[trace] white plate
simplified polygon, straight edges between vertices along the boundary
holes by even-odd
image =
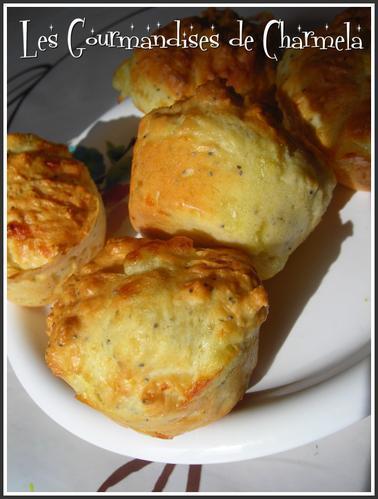
[[[284,270],[266,284],[270,298],[271,311],[267,323],[262,327],[259,360],[252,380],[253,384],[244,399],[229,415],[217,422],[169,441],[151,438],[122,427],[75,399],[71,389],[50,373],[43,360],[46,338],[44,334],[45,312],[41,309],[25,309],[8,303],[8,355],[13,368],[24,387],[37,404],[55,421],[80,438],[113,452],[154,461],[195,464],[234,461],[266,455],[298,446],[332,433],[369,414],[370,408],[370,194],[353,192],[338,187],[324,219],[314,232],[292,256]],[[74,141],[104,150],[106,140],[125,145],[136,130],[139,114],[129,101],[112,108]]]

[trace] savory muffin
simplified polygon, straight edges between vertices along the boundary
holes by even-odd
[[[320,220],[329,203],[335,182],[332,174],[292,141],[279,127],[264,107],[258,104],[245,103],[219,81],[212,81],[198,88],[195,96],[167,108],[158,109],[143,117],[140,124],[133,157],[129,205],[131,223],[135,229],[152,236],[187,235],[200,244],[213,246],[217,244],[240,247],[249,253],[260,278],[267,279],[282,269],[289,255],[307,236]]]
[[[105,231],[105,214],[101,197],[84,164],[74,159],[65,145],[51,143],[31,134],[9,134],[8,138],[7,151],[7,257],[8,299],[20,305],[31,306],[41,306],[50,303],[55,291],[64,280],[82,265],[88,262],[104,245]]]
[[[62,292],[53,305],[47,321],[49,340],[46,356],[46,362],[55,375],[64,379],[74,390],[78,398],[121,424],[156,437],[168,438],[209,423],[227,414],[244,394],[252,370],[257,361],[258,329],[268,312],[267,296],[256,275],[248,257],[240,251],[228,249],[194,249],[190,239],[177,237],[167,241],[126,238],[111,239],[97,257],[64,284]]]
[[[371,127],[370,123],[371,103],[370,12],[370,8],[351,8],[337,16],[327,31],[323,30],[317,34],[336,36],[345,32],[345,22],[350,21],[351,36],[361,36],[364,49],[338,51],[334,49],[324,50],[317,48],[308,48],[301,50],[287,49],[277,69],[277,97],[285,118],[285,125],[318,154],[323,157],[334,171],[339,182],[348,187],[359,190],[370,190],[371,162]]]
[[[146,113],[156,108],[170,105],[177,101],[194,94],[196,87],[217,77],[222,78],[238,92],[244,95],[250,94],[256,97],[267,97],[273,91],[275,79],[275,62],[265,56],[260,42],[265,24],[269,16],[265,14],[261,14],[250,21],[244,20],[243,29],[244,37],[253,36],[254,40],[253,50],[248,51],[243,47],[231,46],[230,40],[239,36],[239,16],[230,9],[220,10],[209,8],[200,16],[181,19],[181,32],[188,36],[209,37],[219,34],[219,47],[211,48],[209,43],[200,48],[188,48],[169,46],[163,49],[159,47],[148,50],[135,48],[131,57],[122,63],[116,71],[113,78],[113,87],[120,92],[120,101],[129,96],[137,108]],[[157,31],[154,35],[163,36],[167,39],[174,37],[177,31],[177,25],[174,21]]]

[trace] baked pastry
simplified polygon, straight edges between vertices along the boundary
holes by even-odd
[[[104,245],[105,231],[105,214],[101,197],[84,164],[74,159],[65,145],[51,143],[31,134],[9,134],[8,138],[7,179],[7,256],[8,299],[20,305],[31,306],[42,306],[51,302],[54,292],[64,280],[82,265],[90,260]]]
[[[335,183],[332,172],[324,168],[291,140],[275,123],[265,108],[259,104],[245,103],[219,81],[212,81],[198,88],[194,96],[171,107],[155,110],[142,118],[133,155],[129,205],[130,220],[134,228],[149,236],[186,235],[202,245],[222,245],[240,247],[249,253],[260,278],[267,279],[281,270],[290,254],[316,226],[328,206]]]
[[[264,28],[269,16],[262,13],[250,21],[244,20],[243,27],[243,37],[253,36],[255,40],[253,50],[248,51],[243,47],[232,46],[228,41],[239,36],[239,15],[230,9],[220,10],[209,8],[200,16],[181,19],[181,34],[185,33],[186,37],[209,37],[219,34],[219,46],[215,49],[208,44],[201,48],[187,48],[170,46],[163,48],[157,47],[149,50],[141,49],[134,49],[131,57],[123,62],[116,71],[113,78],[113,87],[120,92],[120,101],[130,96],[136,107],[146,113],[156,108],[171,105],[175,102],[194,94],[196,87],[217,77],[222,78],[238,92],[244,95],[251,94],[255,97],[268,99],[274,88],[276,63],[265,56],[260,42]],[[154,35],[162,35],[167,39],[176,36],[177,25],[174,21],[157,31]]]
[[[346,33],[344,22],[350,21],[351,37],[357,35],[362,38],[364,50],[359,49],[338,51],[334,49],[322,50],[318,48],[308,48],[301,50],[287,49],[277,69],[277,97],[285,118],[285,123],[289,130],[306,143],[314,152],[323,157],[334,171],[339,182],[345,186],[359,190],[370,190],[371,164],[371,127],[370,123],[371,101],[370,15],[370,8],[352,8],[338,15],[327,31],[325,29],[317,34],[333,36]]]
[[[258,280],[248,257],[240,251],[228,249],[194,249],[191,240],[184,238],[174,238],[168,241],[121,238],[109,240],[104,249],[96,258],[66,282],[60,295],[54,304],[47,321],[49,340],[46,356],[46,362],[54,374],[62,378],[75,390],[77,398],[102,412],[119,423],[155,437],[168,438],[207,424],[227,414],[244,394],[252,370],[257,360],[258,328],[266,318],[268,307],[266,292]]]

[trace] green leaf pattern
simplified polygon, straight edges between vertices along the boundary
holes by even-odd
[[[91,176],[101,191],[104,191],[116,185],[116,184],[130,180],[131,164],[131,158],[132,148],[135,142],[135,137],[126,145],[114,145],[111,141],[106,141],[106,161],[103,154],[97,149],[92,147],[86,147],[81,145],[75,146],[70,146],[69,149],[75,158],[83,162],[87,166]],[[106,163],[109,165],[107,169]]]

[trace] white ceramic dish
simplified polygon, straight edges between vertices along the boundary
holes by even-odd
[[[196,464],[234,461],[266,455],[298,446],[332,433],[369,414],[370,410],[370,194],[353,192],[337,187],[332,203],[321,224],[308,239],[291,257],[285,269],[266,284],[270,298],[271,313],[261,332],[259,362],[252,379],[252,385],[243,401],[227,416],[218,422],[168,441],[145,436],[120,426],[75,399],[71,389],[50,373],[43,360],[46,341],[44,331],[45,311],[41,309],[28,309],[9,304],[7,310],[8,355],[12,366],[21,383],[34,400],[51,418],[78,437],[113,452],[154,461]],[[139,114],[127,100],[108,112],[72,142],[104,150],[106,139],[116,144],[126,144],[135,133]]]

